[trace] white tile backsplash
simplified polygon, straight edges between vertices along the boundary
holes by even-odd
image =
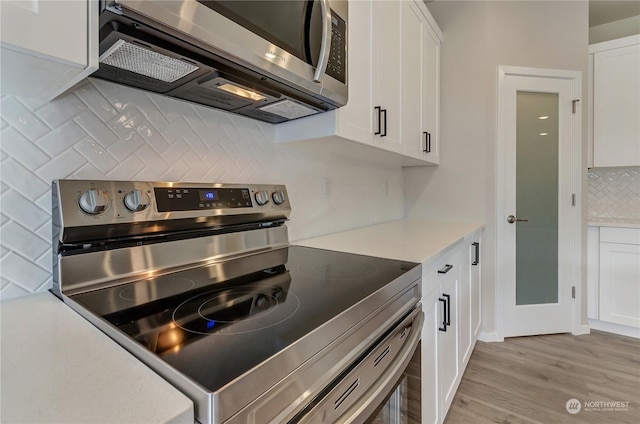
[[[2,213],[0,236],[0,297],[8,298],[48,289],[51,284],[51,261],[48,253],[51,241],[50,183],[55,178],[106,179],[171,180],[205,182],[286,183],[293,210],[288,226],[291,240],[295,240],[396,219],[403,218],[402,169],[398,166],[366,161],[332,152],[312,151],[300,146],[273,144],[271,125],[238,116],[95,79],[90,79],[51,103],[5,95],[1,100],[0,179],[0,206]],[[331,192],[327,199],[322,194],[324,178],[330,178]]]
[[[72,147],[75,143],[84,138],[87,134],[78,123],[72,121],[68,121],[51,131],[49,133],[37,140],[35,144],[42,150],[48,154],[50,158],[60,155],[64,151]]]
[[[64,96],[59,98],[58,98],[38,109],[36,113],[39,118],[43,121],[51,128],[55,128],[66,122],[74,116],[82,112],[85,108],[85,107],[81,100],[76,96]]]
[[[4,120],[16,130],[32,141],[46,134],[50,129],[34,114],[22,103],[17,98],[10,96],[4,96],[0,102],[0,108]]]
[[[2,147],[5,154],[10,155],[25,166],[32,169],[36,169],[48,161],[51,158],[34,144],[13,128],[9,127],[0,133],[0,138],[2,141]]]
[[[593,221],[607,219],[640,220],[640,167],[623,167],[619,168],[593,168],[588,171],[588,219]]]

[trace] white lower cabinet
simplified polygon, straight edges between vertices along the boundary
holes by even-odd
[[[587,268],[588,300],[588,315],[590,327],[601,330],[640,338],[640,228],[602,227],[589,227],[588,234],[588,264]]]
[[[599,277],[600,283],[599,318],[603,321],[640,328],[640,229],[628,229],[602,228],[600,236],[600,264]]]
[[[481,324],[480,293],[480,254],[481,230],[466,238],[460,243],[423,267],[423,306],[426,316],[422,337],[422,423],[442,423],[451,405],[478,336]]]

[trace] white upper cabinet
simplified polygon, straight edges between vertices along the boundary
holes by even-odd
[[[98,18],[97,1],[43,0],[3,0],[0,5],[0,43],[2,58],[0,73],[1,77],[2,94],[9,94],[51,100],[97,69],[98,63]]]
[[[396,158],[402,158],[401,163],[406,166],[438,164],[439,59],[442,34],[422,1],[395,1],[349,1],[348,54],[348,74],[349,100],[347,105],[337,110],[277,125],[274,129],[276,142],[287,142],[333,138],[337,137],[391,153]]]
[[[592,119],[593,156],[590,165],[597,167],[632,166],[640,166],[640,35],[590,45],[593,84],[592,99],[593,106]]]

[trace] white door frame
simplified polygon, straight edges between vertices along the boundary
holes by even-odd
[[[502,99],[505,88],[505,77],[510,76],[520,76],[572,80],[573,99],[582,100],[582,73],[578,71],[571,71],[509,66],[498,66],[497,100],[497,124],[496,131],[497,135],[496,156],[496,212],[495,216],[496,236],[496,331],[497,341],[504,341],[504,336],[505,302],[504,293],[508,281],[505,274],[504,249],[505,228],[504,224],[506,177],[506,170],[504,164],[506,140],[506,136],[502,130],[505,121],[506,107]],[[575,299],[572,303],[573,334],[582,334],[590,332],[588,328],[581,326],[582,306],[582,178],[582,107],[578,100],[576,107],[573,123],[573,132],[572,185],[575,196],[575,205],[573,209],[573,238],[572,285],[575,289]]]

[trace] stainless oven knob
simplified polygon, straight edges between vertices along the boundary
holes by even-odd
[[[149,199],[148,195],[141,190],[136,189],[126,194],[124,198],[124,203],[127,209],[133,212],[141,211],[147,208],[149,204]]]
[[[284,191],[280,190],[278,190],[272,193],[272,198],[274,202],[277,205],[282,205],[280,204],[284,203],[285,199]]]
[[[254,196],[256,201],[258,205],[262,206],[269,202],[269,198],[268,193],[269,192],[262,190],[256,192]]]
[[[93,215],[97,215],[102,213],[105,211],[108,201],[108,197],[106,192],[92,188],[82,193],[79,199],[78,204],[82,211],[88,214]]]

